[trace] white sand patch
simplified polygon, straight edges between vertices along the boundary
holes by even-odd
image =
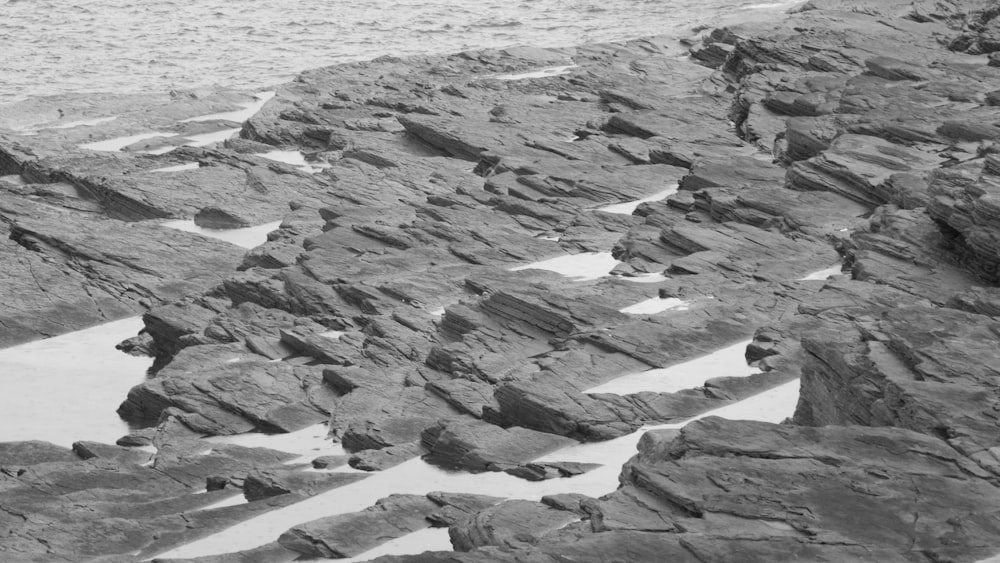
[[[517,271],[531,269],[537,269],[553,271],[565,276],[573,278],[577,281],[581,281],[597,279],[608,275],[619,263],[610,252],[586,252],[577,254],[567,255],[512,268],[509,271]]]
[[[0,350],[0,437],[0,441],[41,440],[68,447],[76,440],[88,440],[111,444],[129,432],[128,425],[118,417],[116,410],[132,387],[144,381],[146,371],[152,363],[152,358],[130,356],[114,348],[116,344],[137,334],[144,327],[140,317],[133,317],[70,333]]]
[[[165,173],[192,170],[198,169],[201,165],[197,162],[189,163],[166,167],[154,169],[150,170],[150,172]]]
[[[676,298],[663,298],[655,297],[621,309],[620,312],[630,314],[656,314],[668,310],[676,309],[677,310],[687,310],[690,303]]]
[[[244,122],[257,113],[264,105],[269,100],[275,96],[275,92],[271,91],[255,94],[257,101],[243,103],[244,109],[227,112],[204,115],[181,120],[180,123],[189,122],[195,122],[219,120],[226,120],[240,123]]]
[[[6,175],[0,176],[0,182],[19,186],[28,184],[28,181],[24,177],[18,174],[12,174],[10,175]]]
[[[759,370],[747,365],[745,357],[746,346],[752,341],[743,341],[696,359],[665,368],[655,369],[623,376],[584,391],[586,393],[609,393],[623,395],[646,391],[670,393],[702,386],[706,380],[721,376],[744,377],[760,372]]]
[[[791,0],[791,1],[763,3],[758,3],[739,7],[742,10],[764,10],[786,8],[794,6],[803,3],[803,0]]]
[[[193,220],[175,220],[162,223],[162,226],[221,240],[245,248],[253,248],[267,242],[267,234],[281,226],[281,220],[252,227],[233,229],[209,229],[196,225]]]
[[[230,436],[217,436],[205,438],[207,442],[215,444],[233,444],[246,447],[261,447],[296,454],[301,456],[286,463],[290,465],[311,462],[314,458],[324,456],[341,456],[347,454],[340,443],[335,443],[327,437],[329,427],[323,422],[294,432],[278,434],[266,434],[254,432]]]
[[[187,141],[184,146],[203,147],[215,143],[225,141],[241,130],[241,128],[230,128],[201,134],[186,136]]]
[[[644,198],[623,203],[615,204],[600,208],[597,210],[610,213],[631,215],[641,203],[660,201],[677,192],[678,186],[675,184],[669,188]]]
[[[619,279],[630,282],[637,283],[656,283],[669,280],[669,278],[660,273],[644,273],[632,276],[619,276]]]
[[[351,563],[368,561],[377,557],[392,555],[405,555],[421,553],[425,551],[449,551],[453,549],[450,539],[448,528],[426,528],[387,542],[375,548],[351,558],[335,559],[339,563]]]
[[[217,502],[198,509],[196,511],[203,511],[226,507],[247,504],[248,502],[243,494],[239,493]],[[208,491],[199,491],[199,493],[204,493]]]
[[[825,280],[832,276],[839,275],[842,273],[842,265],[838,264],[837,265],[814,272],[802,278],[800,278],[796,281],[808,281]]]
[[[579,67],[573,63],[572,65],[554,66],[523,73],[497,75],[491,78],[508,81],[542,78],[568,74],[571,69]]]

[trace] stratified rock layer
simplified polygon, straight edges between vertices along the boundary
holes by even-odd
[[[513,48],[402,60],[389,57],[306,72],[285,87],[232,140],[213,148],[182,147],[161,156],[137,153],[185,143],[170,136],[99,156],[77,146],[97,139],[22,136],[2,147],[0,188],[11,197],[0,212],[11,235],[7,254],[32,258],[8,282],[40,306],[9,321],[18,340],[54,333],[45,285],[30,277],[43,265],[69,278],[58,292],[81,325],[144,310],[145,334],[128,345],[157,355],[154,376],[132,390],[119,412],[139,429],[123,443],[158,445],[153,467],[184,487],[241,488],[252,506],[315,494],[366,475],[279,467],[272,454],[195,449],[202,435],[295,431],[327,419],[330,435],[350,453],[334,460],[368,472],[392,468],[416,456],[451,469],[505,472],[528,480],[577,479],[593,465],[533,460],[556,447],[623,437],[649,424],[677,423],[802,377],[801,397],[793,419],[781,425],[706,418],[676,431],[647,433],[613,493],[597,499],[574,493],[520,501],[447,494],[391,497],[366,510],[295,526],[267,548],[224,556],[237,561],[295,552],[316,556],[351,555],[428,525],[447,525],[456,551],[400,558],[415,561],[773,561],[777,560],[976,561],[1000,553],[997,516],[996,373],[998,239],[996,194],[1000,67],[995,66],[997,12],[978,2],[812,0],[784,18],[764,18],[710,31],[684,60],[674,39],[657,38],[562,49]],[[745,340],[757,374],[714,372],[671,392],[593,393],[588,390],[624,375],[673,366]],[[266,243],[243,256],[185,255],[206,242],[178,232],[157,238],[155,220],[191,216],[199,225],[231,227],[284,219]],[[128,541],[102,552],[73,534],[43,549],[38,528],[12,520],[9,551],[29,558],[154,552],[176,542]],[[1,505],[40,511],[45,503],[10,504],[31,486],[57,495],[62,480],[33,480],[65,453],[47,452],[2,480]],[[141,453],[83,442],[68,476],[91,479],[95,464],[135,464]],[[131,113],[98,137],[112,137],[129,122],[191,133],[166,116],[140,119]],[[280,148],[303,152],[309,167],[272,163],[261,155]],[[512,80],[517,74],[556,66],[566,72]],[[91,303],[67,289],[83,277]],[[169,173],[158,168],[193,162],[199,167]],[[133,299],[127,284],[138,279],[144,299]],[[148,470],[116,472],[141,483]],[[155,482],[135,498],[158,499]],[[126,244],[109,241],[127,230],[136,236]],[[575,268],[556,273],[549,258]]]

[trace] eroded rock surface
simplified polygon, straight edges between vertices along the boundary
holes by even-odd
[[[598,499],[573,494],[518,501],[447,493],[390,498],[366,510],[295,526],[276,544],[219,558],[238,562],[268,557],[353,555],[427,525],[448,525],[455,552],[387,558],[383,561],[773,561],[778,560],[975,561],[1000,553],[995,440],[998,244],[996,151],[1000,68],[995,65],[997,13],[978,2],[813,0],[788,15],[705,32],[684,61],[673,38],[660,38],[560,49],[519,48],[355,63],[305,72],[241,127],[239,137],[213,147],[182,146],[196,132],[175,120],[204,108],[194,101],[141,122],[178,132],[106,154],[78,146],[121,134],[131,116],[94,139],[21,136],[0,141],[0,215],[11,236],[4,251],[18,267],[0,281],[33,305],[0,317],[17,342],[144,311],[145,333],[125,346],[156,355],[155,374],[131,391],[118,412],[139,428],[123,444],[158,447],[150,469],[133,450],[82,442],[74,453],[10,445],[10,452],[35,452],[0,480],[0,503],[10,515],[63,510],[72,494],[113,486],[128,493],[91,492],[99,519],[108,495],[141,501],[154,520],[100,521],[125,539],[101,550],[68,527],[47,548],[35,541],[49,525],[11,515],[9,551],[34,558],[158,553],[191,537],[174,523],[191,517],[199,534],[255,511],[365,477],[366,473],[303,473],[280,454],[196,448],[202,435],[297,431],[324,420],[356,469],[385,470],[414,457],[466,471],[503,471],[529,480],[576,479],[593,465],[534,459],[558,447],[623,437],[648,424],[677,423],[802,377],[800,404],[787,425],[704,419],[677,431],[647,433],[613,493]],[[679,392],[587,393],[618,377],[673,366],[747,339],[754,375],[714,372]],[[250,253],[158,226],[160,219],[183,217],[209,227],[238,227],[282,219],[281,227]],[[255,502],[207,517],[152,508],[203,482],[213,489],[239,488]],[[308,167],[275,163],[261,155],[277,149],[303,152]],[[558,64],[567,72],[519,80],[498,77]],[[194,162],[199,166],[164,173],[160,168]]]

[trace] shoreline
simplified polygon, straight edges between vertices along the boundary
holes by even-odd
[[[1000,552],[995,410],[1000,223],[997,211],[1000,70],[983,59],[994,23],[972,0],[944,5],[816,0],[780,21],[753,21],[713,31],[681,61],[664,37],[555,49],[523,47],[401,59],[390,57],[305,71],[243,122],[197,119],[253,102],[240,92],[153,98],[108,120],[79,128],[0,137],[0,210],[10,271],[0,281],[23,300],[0,311],[6,343],[59,330],[142,312],[146,330],[121,347],[157,358],[148,380],[132,389],[118,411],[136,429],[113,446],[81,441],[71,449],[23,443],[0,443],[0,506],[57,522],[13,521],[1,546],[27,559],[152,558],[261,517],[372,485],[415,463],[461,473],[469,483],[539,481],[561,492],[519,501],[492,496],[488,488],[389,496],[358,512],[320,513],[243,552],[189,561],[283,561],[298,557],[352,557],[430,527],[447,527],[455,552],[389,555],[379,562],[560,560],[821,560],[983,560]],[[343,449],[303,466],[301,454],[202,439],[206,437],[303,431],[324,423]],[[620,469],[592,458],[564,459],[551,452],[587,450],[646,429],[612,493],[589,497],[573,485]],[[781,424],[702,417],[802,379],[795,414]],[[711,367],[675,387],[634,375],[661,373],[745,341],[746,368]],[[282,221],[265,243],[250,250],[162,226],[163,219],[192,219],[206,233]],[[137,140],[123,152],[93,152],[78,146],[142,134],[136,127],[164,134]],[[593,257],[593,268],[568,270],[552,258]],[[97,524],[118,538],[96,546],[85,535]],[[197,143],[237,126],[240,135],[215,145]],[[248,502],[228,506],[239,490]]]
[[[146,38],[142,43],[150,60],[131,60],[131,67],[111,67],[147,82],[141,90],[103,73],[102,69],[88,68],[88,75],[75,75],[76,66],[52,67],[53,60],[38,60],[34,54],[16,50],[11,55],[27,62],[10,66],[12,81],[33,94],[24,98],[0,92],[0,110],[7,105],[46,96],[39,86],[47,82],[55,86],[57,96],[81,93],[88,83],[115,85],[84,92],[99,96],[114,93],[133,95],[158,95],[170,90],[193,91],[236,89],[243,91],[269,90],[313,68],[369,61],[384,56],[446,56],[454,52],[534,46],[558,49],[586,43],[623,42],[659,33],[631,14],[643,8],[675,35],[715,18],[704,14],[701,6],[676,5],[670,14],[642,5],[624,1],[602,7],[594,16],[585,11],[569,11],[563,5],[541,3],[528,9],[523,24],[511,27],[470,25],[480,14],[469,14],[469,20],[458,15],[471,6],[456,5],[437,22],[441,29],[432,29],[423,22],[395,20],[380,28],[375,20],[351,23],[365,10],[363,3],[344,10],[337,21],[330,21],[313,12],[310,24],[291,33],[304,34],[301,45],[288,36],[275,36],[267,43],[254,45],[262,51],[281,41],[287,51],[271,51],[269,61],[252,57],[228,58],[232,52],[251,47],[245,27],[227,31],[209,21],[200,21],[192,28]],[[204,60],[185,43],[213,44],[220,52],[218,57],[231,63],[223,68]],[[65,34],[63,40],[70,42],[82,32],[59,18],[59,9],[52,11],[51,31]],[[328,50],[308,46],[308,40],[329,39],[330,27],[343,27],[336,36],[342,47]],[[26,13],[11,12],[12,43],[24,38],[17,24],[25,25]],[[90,31],[95,41],[109,40],[124,43],[129,41],[104,28]],[[86,44],[76,46],[83,60],[92,65],[99,53]],[[785,2],[758,8],[743,6],[731,8],[736,12],[777,10],[792,3]],[[42,63],[43,71],[30,82],[24,78],[27,63]],[[234,20],[251,19],[262,8],[258,4],[241,14],[228,14]],[[295,10],[287,10],[266,23],[277,27],[285,17],[296,17]],[[599,14],[616,9],[622,14],[620,23],[601,18]],[[124,14],[110,14],[105,6],[104,18],[125,17],[121,23],[139,23]],[[115,45],[119,56],[143,56],[128,50],[128,45]],[[480,11],[501,9],[501,5],[488,4],[475,6]],[[706,6],[710,14],[727,10],[722,4]],[[42,44],[39,49],[50,56],[60,54]],[[309,3],[299,7],[299,17],[309,14]],[[269,75],[267,80],[248,81],[250,75]],[[67,64],[81,59],[61,53]],[[293,71],[278,66],[273,61],[292,64]],[[195,12],[212,5],[205,4],[189,8]],[[583,36],[569,32],[575,25]],[[217,76],[209,82],[199,75]],[[238,74],[227,70],[242,65]],[[574,13],[583,20],[570,22]],[[245,22],[250,27],[264,22]],[[103,5],[90,7],[100,12]],[[177,53],[186,53],[188,61]],[[68,10],[62,16],[73,14]]]

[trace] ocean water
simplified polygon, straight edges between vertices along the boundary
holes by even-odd
[[[93,92],[144,93],[219,85],[242,89],[256,89],[287,81],[304,69],[389,55],[443,54],[470,49],[518,45],[565,46],[659,34],[688,34],[697,25],[709,25],[753,11],[779,10],[795,2],[764,3],[742,0],[297,0],[293,2],[257,0],[0,0],[0,104],[41,96]]]

